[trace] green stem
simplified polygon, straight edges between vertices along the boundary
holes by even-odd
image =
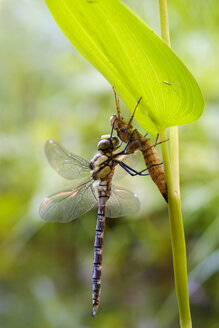
[[[181,328],[192,328],[192,324],[190,311],[188,287],[186,250],[181,205],[180,194],[179,171],[179,152],[178,131],[178,127],[172,127],[170,130],[170,159],[169,157],[168,146],[166,142],[162,143],[162,151],[164,166],[167,178],[168,200],[169,218],[170,222],[171,238],[173,259],[174,273],[180,320]],[[159,0],[161,34],[164,41],[170,46],[170,41],[168,21],[167,4],[166,0]],[[159,131],[160,135],[161,141],[167,139],[166,129]]]
[[[160,18],[161,34],[162,38],[168,45],[170,48],[170,39],[169,32],[168,17],[167,4],[166,0],[159,0],[159,6]]]
[[[162,147],[163,161],[167,179],[168,197],[169,218],[170,222],[171,236],[173,259],[175,282],[179,311],[181,328],[191,328],[192,326],[190,311],[189,300],[188,288],[187,273],[187,267],[186,252],[184,232],[182,216],[180,196],[176,189],[174,187],[174,181],[171,169],[167,143],[161,143]],[[166,134],[166,130],[159,131],[161,140],[166,140],[167,136]]]
[[[177,192],[180,197],[180,190],[179,171],[179,146],[178,127],[176,126],[170,128],[170,164],[172,172],[174,186],[174,190],[177,191]]]

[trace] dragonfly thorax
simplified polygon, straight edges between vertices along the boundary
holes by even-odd
[[[95,155],[91,161],[90,164],[90,166],[92,170],[92,174],[94,179],[97,180],[105,179],[111,172],[112,171],[113,163],[112,159],[110,154],[107,154],[107,155],[99,153],[100,154]]]

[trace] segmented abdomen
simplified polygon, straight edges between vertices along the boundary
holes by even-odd
[[[149,172],[152,179],[159,189],[161,193],[166,201],[168,200],[167,195],[167,193],[166,176],[162,165],[156,165],[148,169],[148,173]],[[146,166],[149,167],[152,165],[161,163],[159,156],[154,146],[151,146],[149,139],[145,139],[144,144],[143,142],[143,147],[140,149],[143,155],[145,162]]]
[[[102,196],[99,200],[98,214],[97,219],[96,231],[94,247],[94,251],[93,272],[93,292],[92,296],[93,304],[92,316],[94,316],[95,318],[100,302],[101,284],[102,262],[102,253],[103,249],[104,233],[106,214],[106,203],[109,198],[108,196]]]

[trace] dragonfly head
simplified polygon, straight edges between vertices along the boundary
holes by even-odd
[[[104,135],[100,137],[100,140],[98,144],[98,150],[101,151],[105,152],[110,151],[117,149],[120,145],[120,142],[118,138],[114,136],[106,135]]]

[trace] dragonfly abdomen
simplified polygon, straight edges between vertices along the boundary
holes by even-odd
[[[93,304],[92,316],[95,317],[100,303],[101,283],[102,265],[102,256],[104,237],[104,233],[106,214],[106,204],[109,198],[110,191],[108,189],[108,185],[106,181],[100,181],[98,188],[99,203],[97,220],[95,240],[94,247],[94,251],[93,274],[93,292],[92,296]]]

